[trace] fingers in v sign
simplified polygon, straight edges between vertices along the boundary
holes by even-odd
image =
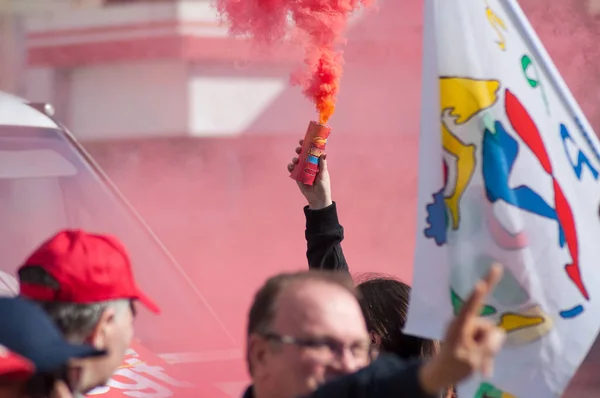
[[[483,372],[487,377],[492,374],[494,357],[501,348],[505,338],[504,331],[496,326],[493,322],[480,316],[482,310],[488,297],[493,291],[502,277],[503,272],[501,265],[493,265],[484,280],[477,282],[473,291],[465,303],[455,320],[450,324],[444,345],[449,348],[454,347],[454,351],[450,357],[456,366],[465,370],[465,377],[474,372]]]
[[[482,318],[480,315],[487,298],[493,291],[502,277],[503,272],[500,264],[495,264],[491,268],[485,278],[477,282],[471,294],[465,302],[456,318],[449,324],[439,355],[423,366],[420,373],[420,380],[425,391],[434,394],[444,388],[455,384],[476,372],[480,372],[489,377],[493,370],[494,357],[501,349],[505,339],[505,333],[490,320]]]

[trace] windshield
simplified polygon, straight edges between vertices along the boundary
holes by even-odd
[[[186,352],[230,348],[232,344],[231,333],[225,329],[200,292],[191,285],[176,263],[127,204],[103,177],[86,159],[84,153],[60,130],[10,126],[0,126],[0,218],[3,222],[0,232],[0,251],[4,254],[0,270],[13,275],[16,269],[36,246],[62,228],[81,228],[92,232],[113,234],[121,239],[130,252],[136,277],[142,289],[157,301],[162,310],[160,321],[142,308],[138,320],[137,336],[145,346],[155,352]],[[210,340],[196,337],[211,336]]]

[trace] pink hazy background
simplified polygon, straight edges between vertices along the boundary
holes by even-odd
[[[287,116],[295,110],[288,105],[301,95],[297,88],[290,87],[242,136],[231,138],[158,140],[141,142],[87,143],[86,147],[138,209],[176,257],[241,344],[245,325],[245,315],[252,293],[269,274],[306,267],[304,232],[303,199],[285,169],[298,139],[302,138],[304,124],[293,130],[286,122]],[[340,219],[346,231],[344,250],[353,272],[382,272],[396,275],[411,282],[416,215],[417,150],[420,89],[422,6],[418,1],[389,1],[350,32],[346,53],[347,63],[342,80],[338,109],[331,122],[333,132],[328,144],[328,156],[333,185],[333,195],[338,204]],[[600,37],[600,20],[588,15],[582,1],[522,0],[521,4],[580,105],[596,131],[600,131],[600,48],[597,44]],[[593,375],[600,357],[594,350],[567,396],[578,396],[576,385],[597,391],[600,383]],[[353,37],[367,33],[375,40],[363,49],[353,45]],[[280,134],[261,134],[262,125],[280,126]]]
[[[110,143],[85,143],[86,147],[132,202],[171,251],[241,345],[243,341],[246,311],[253,292],[269,274],[306,267],[304,232],[303,200],[294,182],[288,178],[285,166],[304,130],[289,128],[285,116],[295,111],[288,105],[301,95],[297,88],[291,87],[243,135],[234,138],[180,139]],[[407,282],[411,282],[416,215],[417,150],[420,89],[422,6],[418,1],[389,1],[350,33],[346,51],[347,63],[342,80],[338,109],[331,122],[333,132],[328,144],[328,156],[333,185],[333,195],[338,204],[341,222],[346,231],[344,250],[353,272],[382,272],[396,275]],[[600,20],[586,14],[583,2],[571,1],[522,0],[521,5],[595,130],[600,132],[600,46]],[[578,383],[597,391],[600,381],[584,368],[574,382],[572,397]],[[367,32],[374,40],[370,49],[354,47],[352,37]],[[261,134],[261,125],[280,125],[281,134]],[[591,354],[586,366],[600,362],[600,355]]]
[[[179,365],[191,380],[202,377],[203,372],[227,374],[234,396],[247,378],[243,361],[246,314],[253,293],[266,277],[277,272],[306,268],[304,232],[303,199],[285,168],[310,119],[315,119],[314,113],[298,113],[304,99],[298,87],[289,86],[241,135],[216,138],[167,138],[124,140],[101,139],[92,141],[82,139],[82,144],[132,203],[184,269],[191,283],[207,302],[198,308],[196,321],[205,325],[194,338],[204,342],[202,348],[214,347],[231,353],[230,357],[208,358],[192,366]],[[371,13],[349,31],[345,66],[336,113],[331,120],[332,134],[328,143],[328,160],[333,183],[333,194],[346,235],[343,247],[352,272],[381,272],[396,275],[407,282],[411,282],[416,213],[417,152],[420,95],[422,1],[383,1],[379,10]],[[595,130],[600,132],[600,45],[600,20],[589,13],[583,0],[521,0],[521,4]],[[568,396],[580,397],[599,388],[600,347],[592,352]],[[160,289],[162,271],[145,264],[136,266],[144,284]],[[196,306],[173,294],[169,308],[194,316]],[[258,67],[251,64],[239,71],[240,75],[257,73]],[[141,324],[141,336],[146,335],[150,322]],[[182,323],[169,326],[179,330],[190,326]],[[275,65],[273,69],[281,69],[287,74],[287,65]],[[368,35],[368,40],[355,40]]]

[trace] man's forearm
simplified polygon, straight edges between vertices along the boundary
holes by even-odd
[[[338,220],[336,205],[334,201],[330,206],[317,210],[311,210],[308,206],[304,208],[306,219],[306,230],[305,235],[307,243],[307,256],[309,268],[314,269],[335,270],[348,272],[348,266],[341,245],[344,238],[344,231]]]

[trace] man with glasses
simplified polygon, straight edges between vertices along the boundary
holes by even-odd
[[[312,271],[278,275],[269,279],[257,293],[250,311],[248,327],[247,359],[253,385],[246,393],[246,398],[294,398],[311,392],[332,378],[353,372],[369,364],[372,355],[371,342],[357,298],[357,292],[348,274]]]
[[[89,345],[69,344],[64,338],[48,316],[39,306],[25,299],[2,297],[0,301],[0,318],[2,322],[0,329],[0,396],[6,398],[72,398],[70,387],[71,382],[68,365],[71,360],[90,358],[98,359],[107,352],[97,350]]]
[[[135,312],[134,301],[140,301],[153,312],[158,313],[160,309],[136,286],[129,257],[123,245],[113,236],[92,234],[79,230],[65,230],[58,233],[39,247],[25,262],[18,271],[21,295],[35,301],[42,306],[71,343],[88,343],[99,349],[109,351],[105,357],[82,360],[77,363],[78,379],[74,387],[76,392],[84,394],[99,386],[105,385],[113,373],[122,363],[126,352],[133,338]]]
[[[424,398],[435,397],[443,390],[477,372],[490,373],[493,368],[493,359],[503,345],[505,334],[491,322],[479,316],[484,300],[501,278],[502,269],[495,265],[484,280],[480,281],[454,321],[449,325],[440,354],[424,364],[420,361],[406,362],[393,355],[382,356],[371,362],[374,355],[352,281],[347,274],[336,272],[312,271],[278,275],[269,279],[257,293],[250,310],[248,326],[247,360],[253,384],[244,394],[244,398],[296,398],[300,397],[323,398],[368,398],[383,397]]]

